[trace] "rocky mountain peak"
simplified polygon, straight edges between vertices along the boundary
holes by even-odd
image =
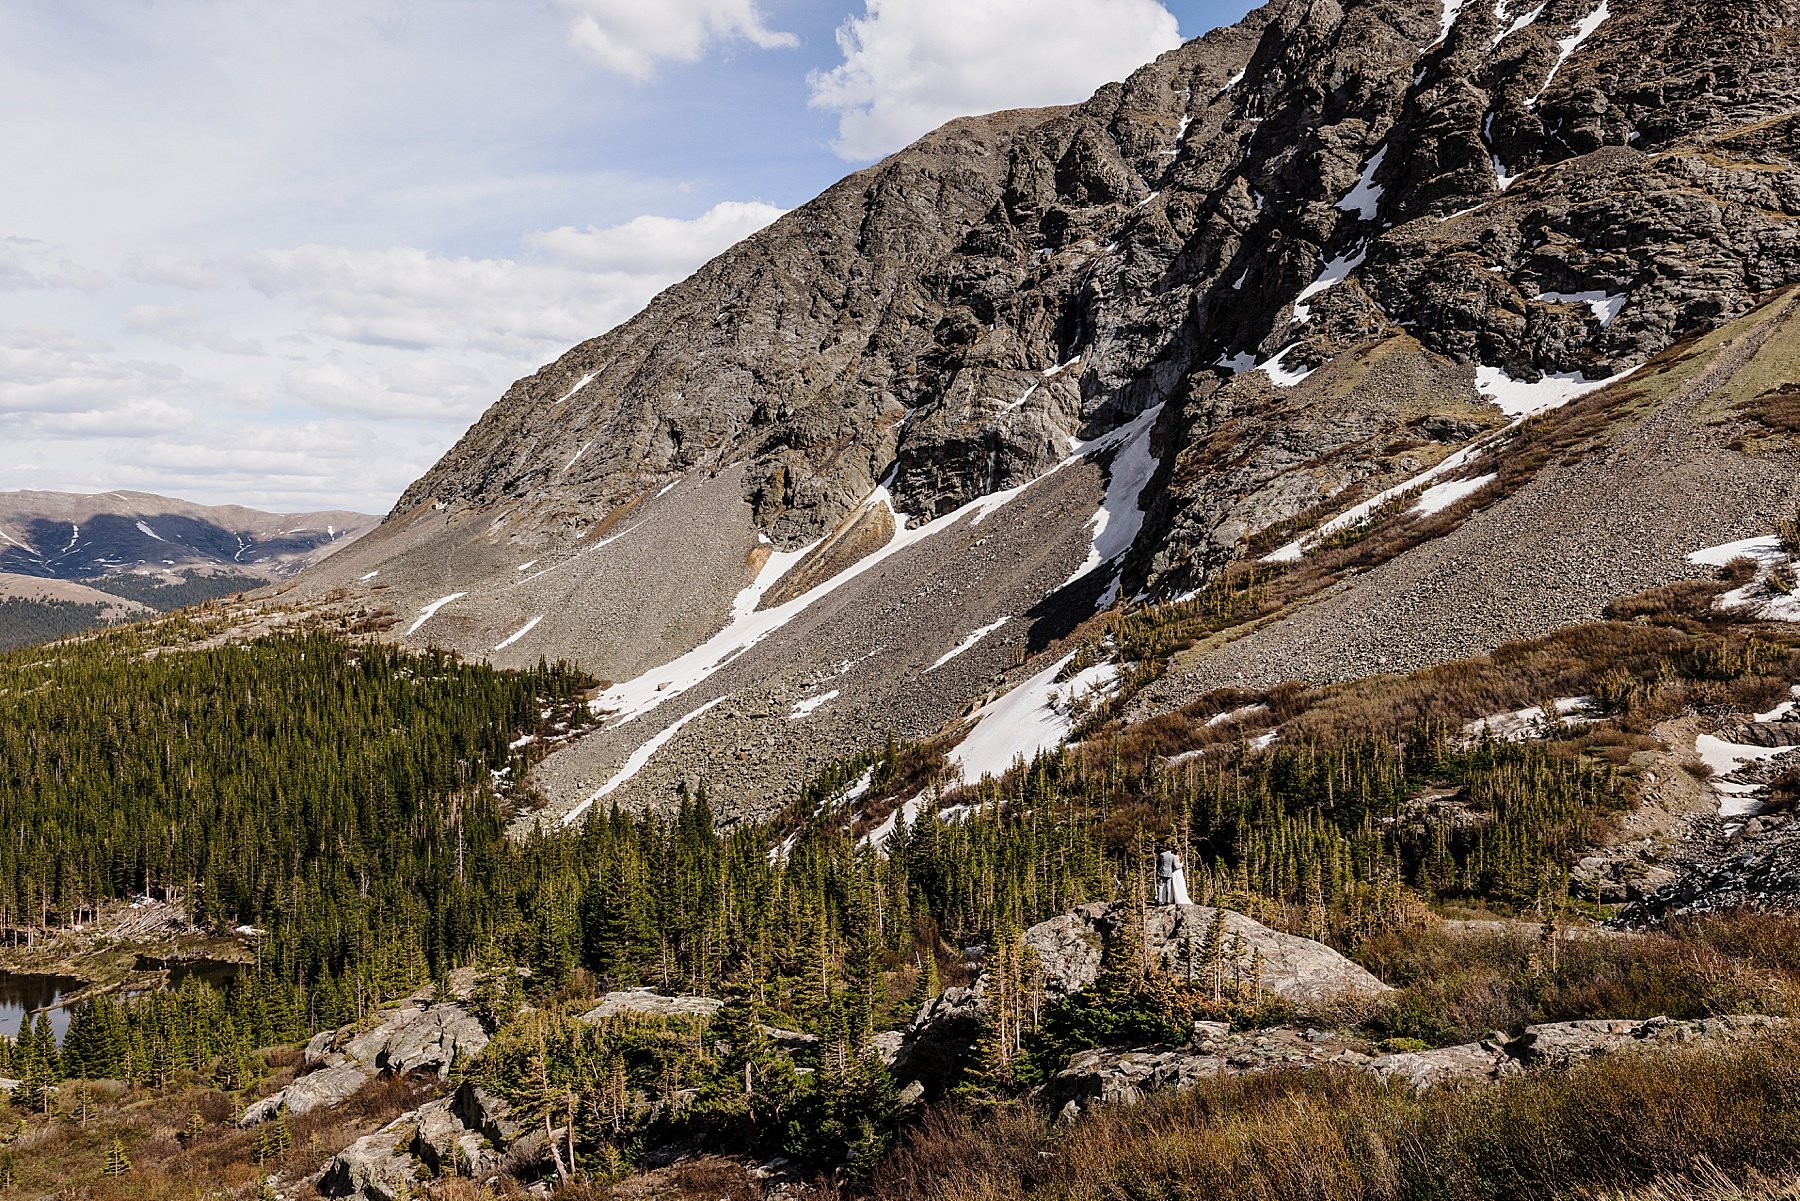
[[[617,684],[607,730],[552,758],[542,784],[572,804],[605,796],[647,799],[704,772],[753,796],[773,796],[836,751],[932,732],[1044,666],[1100,604],[1188,595],[1235,561],[1299,563],[1328,536],[1431,484],[1466,498],[1496,479],[1530,420],[1653,362],[1636,380],[1671,378],[1668,356],[1800,282],[1797,13],[1791,1],[1676,4],[1666,0],[1281,0],[1169,53],[1078,106],[961,119],[829,190],[669,289],[638,316],[519,381],[398,504],[378,532],[310,577],[312,590],[394,610],[396,632],[507,661],[568,654]],[[1778,458],[1723,466],[1731,442],[1688,393],[1633,479],[1587,484],[1582,505],[1666,467],[1716,543],[1788,503]],[[1615,529],[1611,542],[1656,547],[1546,606],[1509,606],[1488,629],[1444,637],[1395,615],[1380,634],[1430,657],[1470,652],[1604,606],[1612,582],[1671,579],[1685,568],[1669,529]],[[1558,565],[1612,554],[1559,507]],[[1503,539],[1470,522],[1462,562],[1507,560]],[[1378,671],[1393,655],[1371,645],[1354,666]],[[1675,402],[1642,381],[1639,408]]]

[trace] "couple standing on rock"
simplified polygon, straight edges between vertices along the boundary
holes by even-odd
[[[1164,849],[1159,855],[1157,863],[1157,881],[1156,904],[1161,905],[1192,905],[1187,890],[1184,867],[1180,856],[1172,849]]]

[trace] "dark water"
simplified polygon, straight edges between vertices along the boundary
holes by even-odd
[[[157,956],[139,955],[133,967],[140,971],[162,970],[167,972],[167,987],[172,990],[179,988],[186,979],[194,977],[217,988],[225,988],[247,965],[229,961],[203,958],[187,959],[165,959]]]
[[[35,1011],[57,1005],[63,998],[85,987],[85,981],[68,977],[32,974],[23,974],[0,971],[0,1033],[10,1038],[17,1038],[23,1020],[35,1021]],[[50,1008],[50,1016],[53,1030],[59,1043],[66,1032],[70,1018],[68,1010],[61,1008]]]

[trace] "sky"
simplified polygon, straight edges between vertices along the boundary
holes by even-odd
[[[336,507],[383,513],[514,380],[629,317],[664,287],[842,177],[959,114],[1078,101],[1181,41],[1242,16],[1248,0],[305,0],[7,0],[0,4],[0,152],[10,177],[0,192],[0,487],[92,492],[123,488],[293,512]]]

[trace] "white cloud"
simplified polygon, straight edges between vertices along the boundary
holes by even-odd
[[[569,264],[599,271],[661,276],[684,274],[783,215],[784,210],[761,202],[723,202],[691,222],[648,214],[611,228],[580,231],[568,226],[530,236],[529,243],[550,256]]]
[[[0,424],[11,425],[29,422],[41,427],[49,417],[59,421],[72,415],[120,413],[130,404],[164,396],[181,382],[182,372],[172,365],[120,357],[108,346],[59,329],[25,327],[0,329]]]
[[[839,135],[833,147],[845,159],[863,161],[888,154],[952,118],[965,114],[1079,102],[1105,83],[1124,76],[1181,41],[1177,19],[1156,0],[866,0],[866,15],[847,19],[836,36],[844,61],[832,70],[809,74],[812,106],[839,114]]]
[[[312,246],[248,255],[243,263],[250,286],[268,298],[299,303],[302,323],[313,346],[280,381],[286,393],[323,410],[373,418],[455,420],[471,419],[513,380],[573,344],[604,332],[633,315],[657,293],[782,214],[782,209],[755,202],[725,202],[691,220],[642,216],[615,227],[552,230],[524,238],[533,254],[514,259],[438,255],[412,246],[373,250]]]
[[[107,282],[104,275],[75,262],[58,247],[36,239],[13,236],[0,237],[0,291],[24,291],[68,289],[90,292],[103,288]]]
[[[212,263],[191,255],[170,250],[130,255],[124,263],[125,274],[138,283],[197,291],[207,290],[218,286],[220,282]]]
[[[571,15],[568,37],[571,46],[606,68],[640,81],[652,78],[660,61],[698,62],[713,42],[742,39],[762,49],[789,48],[799,45],[794,35],[770,29],[755,0],[558,0]]]
[[[181,303],[168,305],[140,304],[127,309],[120,320],[124,328],[134,332],[153,335],[175,346],[204,348],[220,354],[237,355],[260,355],[265,353],[262,343],[256,339],[239,337],[229,331],[204,325],[192,305]]]

